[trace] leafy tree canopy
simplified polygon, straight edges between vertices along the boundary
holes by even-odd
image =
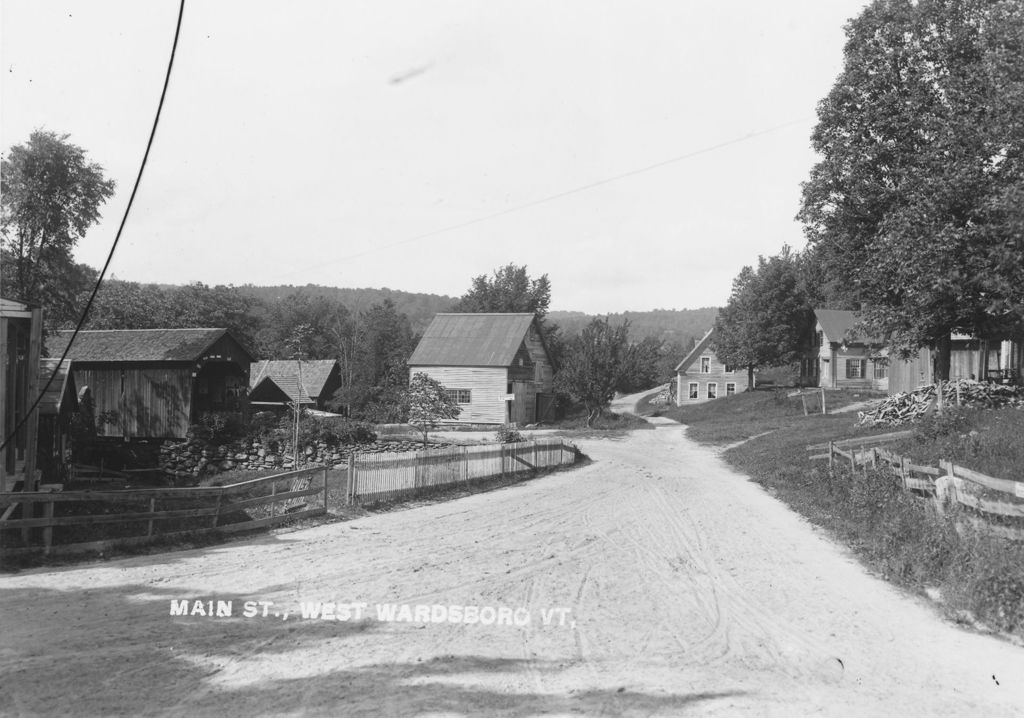
[[[584,404],[588,412],[588,426],[602,414],[627,376],[629,368],[628,322],[613,326],[608,319],[594,318],[569,345],[561,366],[555,378],[556,389],[566,393],[575,400]]]
[[[454,309],[459,312],[494,312],[509,313],[532,312],[542,321],[548,311],[551,291],[550,283],[546,274],[537,279],[531,279],[527,272],[527,266],[518,266],[511,263],[494,271],[492,278],[483,275],[473,278],[470,290],[460,298]]]
[[[800,215],[810,244],[828,275],[852,286],[868,328],[888,336],[892,348],[906,355],[925,345],[937,346],[944,358],[937,370],[942,377],[948,364],[948,336],[953,329],[991,336],[1018,329],[1024,321],[1024,234],[1020,232],[1024,189],[1024,3],[1006,0],[876,0],[848,25],[844,69],[828,96],[820,104],[812,143],[822,157],[805,184]]]
[[[2,281],[5,294],[22,300],[42,304],[49,313],[61,316],[74,313],[74,293],[79,282],[67,282],[68,278],[81,274],[81,267],[73,262],[72,251],[77,243],[100,218],[100,206],[114,193],[115,183],[105,178],[102,166],[90,162],[82,148],[68,142],[68,136],[38,129],[32,133],[26,143],[11,147],[0,168],[0,249],[2,253]]]

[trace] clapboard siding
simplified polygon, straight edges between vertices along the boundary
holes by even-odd
[[[502,424],[506,422],[506,402],[508,370],[502,367],[458,367],[410,366],[410,373],[422,372],[437,380],[447,389],[469,389],[471,393],[471,404],[461,405],[462,411],[458,418],[458,423],[471,423]]]
[[[130,365],[123,368],[97,368],[73,369],[74,381],[78,388],[88,387],[93,398],[96,414],[116,412],[117,420],[112,423],[104,423],[99,430],[100,436],[170,438],[184,437],[188,429],[191,415],[191,369],[186,366],[174,368]]]
[[[553,368],[547,352],[540,337],[540,333],[531,328],[524,341],[534,363],[535,371],[536,392],[551,392],[553,385]]]

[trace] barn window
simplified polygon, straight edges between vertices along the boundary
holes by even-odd
[[[710,357],[706,356],[702,356],[700,359],[700,373],[710,373]]]
[[[446,389],[446,393],[450,400],[458,404],[471,404],[471,390],[467,389]]]
[[[714,382],[710,382],[707,386],[707,399],[713,399],[717,398],[717,392],[718,384]]]
[[[851,379],[856,379],[865,378],[866,370],[866,360],[862,359],[846,359],[846,378]]]
[[[875,379],[883,379],[887,378],[887,362],[884,360],[875,360],[873,363],[873,373]]]
[[[726,385],[726,396],[733,396],[736,392],[736,382],[727,382]]]
[[[688,389],[689,399],[699,399],[699,384],[696,382],[692,382],[688,384]]]

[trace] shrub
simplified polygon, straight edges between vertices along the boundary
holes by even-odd
[[[191,427],[191,431],[195,437],[207,442],[217,445],[230,443],[246,435],[246,429],[239,414],[235,412],[208,411],[201,413],[195,424]]]
[[[497,431],[495,435],[495,440],[500,443],[513,443],[525,441],[526,439],[520,431],[508,425],[502,425]]]

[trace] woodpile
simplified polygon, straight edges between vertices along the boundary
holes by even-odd
[[[947,406],[959,405],[975,407],[994,408],[1008,406],[1024,409],[1024,387],[985,383],[961,379],[941,382],[943,403]],[[879,425],[897,426],[915,420],[924,415],[938,403],[936,385],[929,385],[910,392],[903,392],[890,397],[872,411],[858,412],[858,424],[870,426]]]

